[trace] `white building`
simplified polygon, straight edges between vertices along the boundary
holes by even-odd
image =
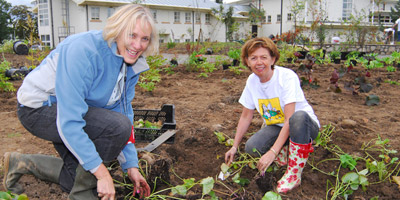
[[[310,29],[314,22],[318,21],[326,25],[327,36],[325,40],[329,41],[334,36],[339,36],[346,41],[346,34],[345,29],[356,20],[350,20],[351,14],[360,20],[360,25],[378,28],[381,24],[385,28],[393,26],[392,20],[389,15],[391,9],[399,0],[343,0],[339,1],[335,0],[235,0],[229,4],[250,5],[253,7],[265,10],[265,18],[264,22],[258,24],[258,36],[280,35],[289,31],[294,32],[295,21],[296,19],[296,26],[302,27],[306,30]],[[306,35],[315,41],[315,35],[307,34],[307,30]]]
[[[212,8],[218,9],[220,4],[210,0],[75,0],[36,0],[35,10],[38,14],[38,26],[40,38],[45,45],[53,47],[70,35],[91,30],[99,30],[103,28],[108,17],[112,15],[117,7],[133,2],[137,2],[148,7],[153,14],[160,37],[160,42],[211,41],[226,42],[226,28],[223,22],[217,19],[218,16],[213,15]],[[343,29],[350,24],[345,21],[352,15],[359,17],[363,26],[373,26],[377,27],[381,24],[385,27],[393,26],[389,15],[391,7],[396,4],[396,0],[285,0],[238,0],[229,4],[222,4],[226,10],[229,6],[235,7],[233,17],[239,23],[238,31],[233,34],[233,40],[247,39],[252,33],[256,32],[258,36],[280,35],[286,32],[295,30],[295,25],[304,29],[307,37],[315,41],[315,35],[306,34],[312,26],[313,22],[319,21],[328,26],[326,41],[330,41],[331,37],[335,36],[346,37]],[[265,9],[265,19],[256,24],[250,24],[246,19],[251,8]],[[368,15],[372,17],[360,17]]]
[[[200,41],[225,41],[225,25],[212,14],[212,8],[218,9],[221,4],[208,0],[143,0],[137,2],[149,8],[153,14],[160,37],[160,42],[181,42],[196,41],[200,39]],[[93,30],[100,30],[105,26],[107,18],[113,14],[117,7],[134,2],[131,0],[36,0],[36,5],[35,9],[38,14],[38,29],[41,41],[47,46],[54,47],[64,39],[70,35],[77,33]],[[245,17],[239,14],[234,14],[235,19],[240,22],[240,26],[239,30],[236,34],[237,37],[243,37],[247,34],[246,29],[248,26],[245,21]]]

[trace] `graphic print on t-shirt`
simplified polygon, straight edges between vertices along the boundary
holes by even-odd
[[[258,104],[259,102],[260,113],[265,121],[266,124],[268,125],[279,124],[284,122],[284,117],[283,112],[281,108],[279,98],[274,98],[270,99],[259,99]]]

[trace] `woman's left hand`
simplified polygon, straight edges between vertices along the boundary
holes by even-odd
[[[140,195],[140,198],[143,198],[143,195],[147,197],[148,196],[150,195],[150,188],[143,176],[142,176],[137,168],[129,168],[128,171],[128,175],[130,179],[134,185],[134,194],[137,193],[141,194]]]
[[[274,152],[270,151],[269,151],[263,155],[259,160],[257,164],[257,166],[258,170],[261,172],[262,176],[266,170],[272,163],[275,159],[275,155]]]

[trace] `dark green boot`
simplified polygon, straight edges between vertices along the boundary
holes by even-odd
[[[98,200],[96,189],[97,187],[97,180],[95,176],[90,172],[83,169],[84,168],[80,165],[79,164],[76,170],[76,174],[74,184],[72,189],[68,197],[69,197],[70,200]]]
[[[6,152],[4,156],[4,167],[5,171],[4,175],[3,184],[4,188],[12,192],[17,194],[21,194],[25,190],[21,185],[17,183],[21,176],[25,174],[30,174],[35,176],[35,177],[45,181],[48,181],[59,184],[59,177],[63,163],[62,159],[55,157],[46,155],[36,154],[23,154],[15,152]]]

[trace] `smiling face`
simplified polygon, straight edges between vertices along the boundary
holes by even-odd
[[[266,82],[270,80],[273,74],[273,70],[271,66],[275,63],[275,57],[271,57],[270,53],[266,48],[260,47],[250,54],[249,55],[247,62],[248,66],[249,66],[253,73],[257,75],[262,83]]]
[[[140,19],[137,19],[135,27],[131,30],[133,31],[125,30],[130,32],[128,33],[120,34],[116,39],[118,54],[122,56],[127,64],[134,64],[147,48],[149,46],[151,37],[152,30],[150,24],[146,23],[145,22],[143,27]]]

